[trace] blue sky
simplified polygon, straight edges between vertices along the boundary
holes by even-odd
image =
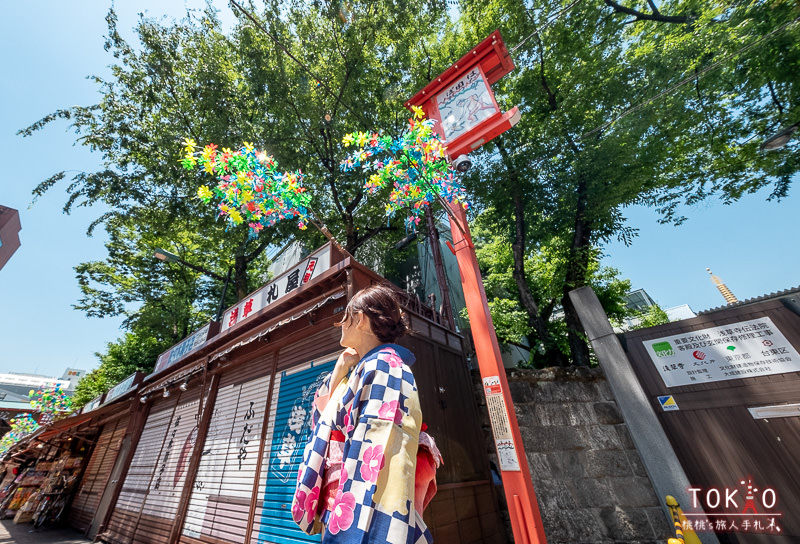
[[[5,5],[0,27],[0,74],[0,140],[7,165],[0,177],[0,204],[19,209],[22,225],[20,248],[0,272],[0,371],[33,372],[59,376],[68,367],[90,370],[99,364],[94,354],[121,335],[120,319],[92,319],[71,307],[80,297],[73,267],[84,261],[104,258],[104,231],[97,229],[93,238],[86,237],[86,228],[103,210],[82,208],[69,215],[62,214],[66,184],[59,185],[31,206],[31,189],[58,170],[91,171],[98,166],[100,158],[73,144],[76,138],[61,121],[30,138],[16,137],[16,132],[58,108],[96,103],[97,86],[85,78],[91,74],[106,76],[113,58],[103,50],[104,18],[110,3],[86,0],[67,2],[44,0],[33,5],[18,2]],[[696,311],[724,304],[704,268],[710,267],[741,300],[799,285],[800,253],[793,235],[798,197],[791,197],[780,203],[765,203],[765,195],[752,195],[731,206],[709,201],[686,212],[690,219],[681,227],[659,225],[653,211],[639,208],[629,210],[628,216],[641,233],[630,248],[617,243],[607,246],[605,264],[617,267],[623,276],[631,279],[634,288],[644,288],[664,308],[686,303]],[[115,3],[121,32],[129,39],[139,11],[151,16],[181,17],[187,8],[203,7],[202,0],[119,0]],[[222,20],[233,20],[228,3],[218,2]]]

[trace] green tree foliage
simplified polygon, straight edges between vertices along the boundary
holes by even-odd
[[[520,301],[538,338],[546,336],[548,307],[541,308],[526,273],[528,250],[549,242],[554,234],[562,240],[565,273],[559,285],[573,364],[589,364],[589,351],[567,292],[588,283],[595,249],[614,237],[630,242],[637,230],[624,221],[625,206],[642,203],[658,206],[667,221],[681,222],[680,206],[714,196],[728,202],[766,186],[775,198],[783,196],[799,166],[796,142],[778,155],[759,152],[759,142],[778,127],[797,121],[798,63],[798,24],[790,24],[799,14],[795,4],[775,1],[761,3],[676,1],[657,6],[655,2],[583,2],[495,0],[491,2],[464,0],[461,24],[453,38],[463,49],[499,27],[518,67],[496,85],[502,104],[521,106],[522,122],[483,150],[470,186],[482,205],[494,208],[496,232],[512,246],[512,270]]]
[[[58,120],[67,120],[80,143],[101,155],[101,170],[74,174],[67,185],[66,213],[76,206],[97,206],[103,213],[88,229],[103,226],[109,234],[107,259],[76,266],[83,297],[75,306],[93,316],[125,315],[124,327],[133,333],[119,340],[119,347],[136,351],[151,337],[164,350],[214,315],[223,284],[178,265],[158,262],[151,255],[158,246],[223,277],[230,266],[234,277],[227,302],[240,298],[265,281],[267,247],[282,245],[289,237],[304,238],[309,246],[318,246],[325,240],[318,232],[299,233],[293,225],[278,225],[254,239],[248,236],[247,225],[232,229],[216,219],[216,211],[195,199],[198,187],[210,181],[202,172],[187,172],[179,165],[182,137],[233,148],[248,140],[269,152],[289,169],[301,169],[307,174],[317,216],[350,252],[363,251],[368,244],[375,255],[405,232],[386,220],[381,200],[365,200],[362,174],[341,174],[338,163],[346,154],[339,144],[344,133],[375,126],[398,133],[408,116],[401,102],[425,76],[414,68],[424,36],[442,26],[444,5],[434,2],[366,2],[353,4],[267,1],[258,9],[248,3],[253,19],[236,10],[239,21],[226,36],[212,9],[174,24],[142,18],[135,30],[138,45],[128,44],[119,33],[113,8],[107,16],[109,33],[105,46],[115,59],[109,78],[93,77],[100,89],[100,103],[58,110],[19,132],[27,137]],[[62,170],[40,184],[33,193],[38,197],[68,177]],[[93,394],[97,389],[92,383],[106,384],[123,374],[103,371],[86,382]],[[151,368],[157,351],[147,351]]]
[[[659,325],[665,324],[671,322],[665,311],[657,304],[647,308],[645,311],[635,312],[630,316],[635,323],[631,328],[631,330],[653,327]]]
[[[798,44],[797,5],[789,2],[702,2],[698,0],[573,2],[562,0],[463,0],[457,8],[419,0],[340,3],[312,0],[270,1],[248,6],[253,18],[236,11],[240,21],[226,35],[212,10],[174,24],[142,19],[136,29],[137,47],[120,37],[112,9],[106,48],[116,60],[109,78],[96,77],[101,96],[98,104],[59,110],[20,132],[28,136],[57,120],[68,120],[78,141],[103,157],[99,171],[77,173],[68,183],[66,208],[97,205],[103,214],[89,228],[101,225],[109,232],[109,258],[77,267],[83,295],[78,307],[93,315],[125,314],[133,345],[150,336],[167,347],[213,314],[223,283],[148,257],[159,246],[221,275],[233,267],[233,297],[241,297],[263,281],[266,248],[298,235],[293,225],[278,225],[252,240],[246,227],[228,228],[194,197],[199,186],[209,181],[201,172],[185,172],[179,164],[182,137],[234,148],[246,140],[270,152],[287,170],[304,169],[315,198],[314,211],[348,250],[369,261],[406,233],[385,218],[381,198],[365,199],[361,174],[340,172],[342,135],[376,126],[396,136],[408,116],[401,103],[490,32],[500,27],[518,68],[496,85],[502,105],[520,105],[522,122],[479,153],[470,183],[477,207],[491,215],[491,233],[511,248],[510,282],[504,290],[526,315],[531,334],[559,364],[567,364],[549,320],[555,306],[562,306],[571,363],[588,364],[588,348],[567,292],[594,281],[598,248],[614,236],[630,242],[637,229],[625,223],[625,206],[644,203],[659,207],[667,221],[682,221],[680,205],[715,196],[729,202],[764,187],[777,199],[786,194],[799,165],[796,142],[774,155],[759,151],[759,141],[779,128],[798,121]],[[60,171],[36,187],[38,197],[68,176]],[[309,245],[318,245],[324,238],[308,231]],[[554,278],[545,287],[537,283],[542,276]],[[447,15],[461,16],[452,26]]]
[[[73,395],[73,402],[78,407],[83,406],[132,374],[138,371],[148,373],[152,372],[158,355],[171,346],[171,342],[158,339],[150,334],[151,329],[146,329],[137,333],[128,333],[116,341],[107,344],[105,353],[96,353],[101,363],[98,367],[87,374],[78,384]]]
[[[566,247],[564,241],[557,237],[530,249],[525,257],[525,281],[540,313],[546,335],[542,337],[537,332],[521,302],[514,275],[514,246],[502,235],[492,234],[495,224],[482,215],[475,223],[474,236],[476,243],[476,250],[492,317],[498,337],[502,342],[521,343],[526,339],[532,348],[532,364],[538,367],[556,364],[568,364],[570,352],[566,326],[561,305],[562,289],[567,271]],[[620,320],[630,314],[624,304],[624,296],[630,289],[630,281],[619,279],[619,272],[614,268],[599,266],[600,252],[594,248],[589,265],[588,284],[593,288],[610,318]]]

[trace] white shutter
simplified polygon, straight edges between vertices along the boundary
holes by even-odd
[[[197,416],[200,392],[195,390],[182,394],[177,401],[161,401],[162,406],[153,406],[143,429],[109,523],[108,532],[113,540],[154,543],[167,541],[173,524],[196,435]]]
[[[246,530],[266,405],[270,384],[270,376],[265,376],[243,383],[231,383],[232,379],[223,378],[221,382],[189,503],[183,534],[194,538],[209,537],[217,541],[241,543],[245,540]]]

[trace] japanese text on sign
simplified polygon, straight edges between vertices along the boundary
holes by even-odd
[[[720,381],[800,371],[800,355],[768,317],[757,319],[650,340],[642,342],[667,387],[673,387],[707,382]]]
[[[236,306],[227,309],[222,316],[221,331],[223,332],[272,304],[281,298],[309,282],[314,275],[318,275],[330,267],[330,245],[326,245],[305,260],[297,264],[260,289],[239,302]]]
[[[483,379],[484,389],[488,411],[496,445],[500,469],[504,471],[519,471],[520,468],[506,407],[502,392],[501,384],[498,376],[492,376]]]

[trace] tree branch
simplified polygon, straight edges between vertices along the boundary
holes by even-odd
[[[676,16],[662,15],[657,9],[652,1],[647,0],[653,10],[653,13],[645,13],[622,5],[613,0],[604,0],[605,4],[618,12],[633,16],[636,21],[644,20],[668,23],[677,24],[683,24],[687,23],[691,20],[689,16],[684,15],[680,16]]]

